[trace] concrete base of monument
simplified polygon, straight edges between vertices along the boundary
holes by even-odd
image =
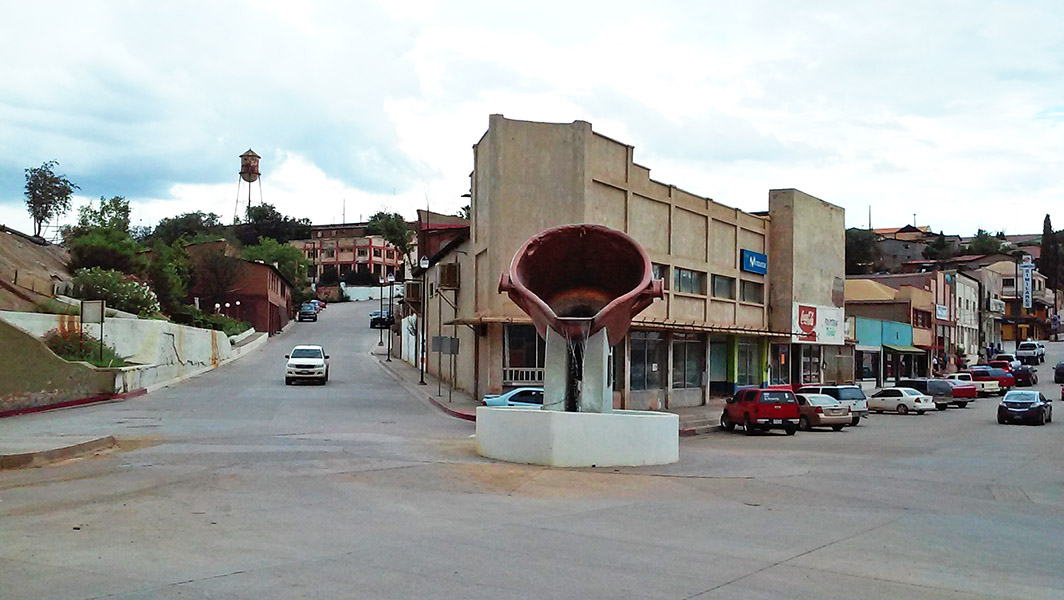
[[[476,436],[478,453],[486,457],[510,462],[558,467],[600,467],[656,465],[678,462],[678,415],[646,411],[615,411],[607,413],[566,412],[534,409],[495,407],[477,407],[476,412]]]

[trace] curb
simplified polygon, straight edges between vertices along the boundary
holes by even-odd
[[[381,359],[377,359],[380,366],[385,369],[388,373],[405,387],[412,388],[412,391],[427,399],[433,406],[452,417],[472,422],[476,421],[475,413],[471,415],[456,410],[440,402],[432,396],[423,392],[413,385],[408,383],[405,379],[394,370]],[[370,356],[384,356],[374,354],[370,351]]]
[[[0,455],[0,470],[18,469],[39,466],[118,446],[114,436],[106,436],[70,446],[40,451],[16,454]]]
[[[104,394],[78,399],[65,401],[53,404],[16,409],[0,412],[0,418],[3,418],[46,411],[80,406],[102,402],[115,401],[119,401],[144,395],[149,392],[146,388],[142,388],[128,392],[113,394]]]

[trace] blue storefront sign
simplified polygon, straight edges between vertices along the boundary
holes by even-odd
[[[741,270],[747,272],[763,275],[767,275],[767,255],[749,250],[743,249],[741,252]]]

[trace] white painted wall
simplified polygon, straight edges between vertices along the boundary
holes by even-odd
[[[476,411],[476,434],[478,453],[486,457],[512,462],[560,467],[578,467],[635,466],[674,463],[678,461],[678,415],[670,413],[625,410],[606,413],[574,412],[516,408],[478,407]]]

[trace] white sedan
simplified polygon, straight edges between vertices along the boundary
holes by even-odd
[[[903,387],[885,388],[868,398],[868,409],[875,412],[894,411],[903,415],[913,411],[921,415],[927,411],[933,410],[935,406],[932,398],[912,388]]]
[[[325,353],[321,346],[313,345],[300,345],[293,348],[290,354],[285,355],[287,362],[285,368],[285,384],[290,385],[297,380],[305,379],[314,380],[323,385],[328,381],[329,368],[328,363],[329,355]]]

